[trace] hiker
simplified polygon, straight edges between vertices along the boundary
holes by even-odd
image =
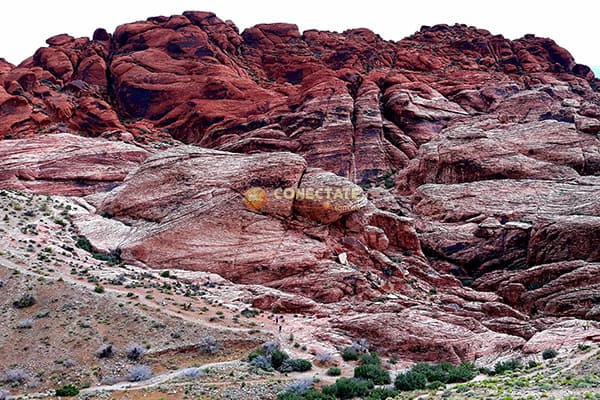
[[[276,315],[275,320],[276,324],[280,323],[279,322],[279,317],[277,316]]]

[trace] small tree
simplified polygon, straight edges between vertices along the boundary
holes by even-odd
[[[327,374],[327,375],[332,376],[340,376],[342,371],[341,370],[340,368],[336,367],[332,367],[328,369]]]

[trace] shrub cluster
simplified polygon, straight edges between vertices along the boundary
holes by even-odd
[[[469,382],[478,374],[478,370],[473,363],[465,363],[458,365],[453,365],[449,363],[435,364],[419,363],[409,371],[400,374],[396,377],[395,386],[398,390],[406,391],[429,388],[436,389],[440,388],[449,383]]]
[[[254,366],[261,369],[269,371],[274,369],[280,372],[304,372],[312,369],[312,364],[310,361],[303,359],[290,359],[288,354],[280,350],[278,344],[271,342],[266,342],[259,351],[253,352],[248,356],[250,363]]]

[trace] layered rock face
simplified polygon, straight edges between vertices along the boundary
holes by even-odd
[[[379,349],[399,352],[411,360],[468,360],[520,347],[533,337],[537,347],[545,329],[559,318],[600,319],[600,283],[598,279],[600,224],[600,95],[594,74],[551,40],[529,35],[514,41],[465,25],[427,27],[399,42],[386,41],[365,28],[338,33],[299,30],[292,24],[263,24],[239,32],[235,25],[210,13],[188,12],[178,16],[159,17],[120,26],[112,35],[99,28],[90,39],[59,35],[17,67],[0,61],[0,143],[0,186],[7,188],[83,196],[96,207],[97,214],[76,221],[79,230],[98,250],[118,252],[124,260],[153,268],[181,268],[214,272],[234,282],[272,288],[250,300],[257,307],[316,313],[324,317],[322,339],[329,340],[331,329],[357,338],[366,335]],[[277,299],[274,288],[288,293]]]

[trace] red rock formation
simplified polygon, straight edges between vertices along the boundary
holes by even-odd
[[[99,28],[91,39],[57,35],[18,67],[0,59],[0,140],[0,158],[0,184],[4,187],[73,195],[97,194],[89,200],[116,219],[93,217],[77,220],[79,228],[99,250],[120,250],[124,259],[156,268],[177,267],[214,272],[238,283],[266,285],[274,288],[251,299],[259,307],[312,311],[328,302],[349,315],[328,322],[354,336],[366,336],[382,349],[402,351],[413,360],[469,359],[520,346],[548,324],[528,318],[550,315],[600,319],[597,273],[600,202],[600,95],[594,74],[551,40],[529,35],[514,41],[465,25],[427,27],[399,42],[386,41],[365,28],[342,32],[300,31],[292,24],[261,24],[240,33],[235,25],[203,11],[119,25],[113,35]],[[309,199],[276,198],[276,188],[305,189],[320,186],[356,190],[357,197],[326,203]],[[246,189],[261,187],[268,202],[249,209],[243,198]],[[203,148],[180,146],[150,156],[148,149],[172,146],[176,140]],[[475,291],[462,286],[450,273],[474,282]],[[425,304],[437,311],[435,316],[421,309]],[[377,298],[386,301],[373,307],[369,302]],[[278,298],[276,288],[290,293]]]

